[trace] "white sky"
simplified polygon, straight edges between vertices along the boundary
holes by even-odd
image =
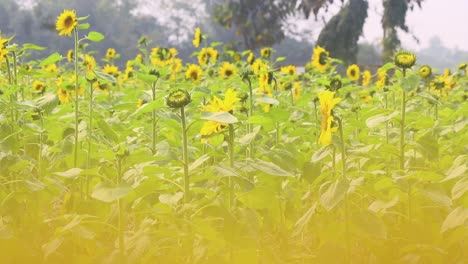
[[[411,31],[420,41],[419,45],[410,34],[400,31],[399,36],[404,48],[417,50],[427,47],[430,39],[434,36],[439,36],[445,46],[449,48],[457,48],[461,50],[468,50],[468,0],[425,0],[422,4],[422,9],[416,6],[413,11],[409,10],[406,17],[406,23]],[[359,42],[368,42],[379,45],[383,35],[381,24],[382,4],[382,0],[369,0],[369,5],[368,16],[364,28],[364,33]],[[315,22],[313,16],[309,20],[293,18],[289,21],[293,25],[294,31],[302,32],[312,28],[312,35],[309,34],[306,38],[316,39],[323,25],[322,21]],[[327,19],[336,13],[341,5],[340,1],[335,1],[340,4],[334,4],[326,15]]]

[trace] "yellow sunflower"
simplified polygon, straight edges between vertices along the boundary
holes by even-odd
[[[44,92],[46,87],[45,83],[41,81],[35,80],[32,85],[33,90],[37,93],[42,93]]]
[[[74,51],[72,50],[68,50],[67,55],[67,60],[68,62],[72,62],[74,58]]]
[[[198,26],[195,31],[194,38],[192,42],[194,46],[194,47],[198,48],[199,47],[202,40],[202,37],[201,30]]]
[[[228,62],[224,62],[221,66],[219,72],[219,74],[222,78],[227,79],[232,77],[236,75],[237,71],[237,70],[234,64]]]
[[[251,68],[255,75],[263,74],[264,73],[268,71],[268,65],[261,60],[262,59],[258,59],[254,61],[254,62],[251,66]]]
[[[64,10],[58,17],[56,23],[56,31],[57,29],[59,35],[66,35],[71,36],[72,31],[77,27],[78,23],[77,17],[75,11],[73,10]]]
[[[300,99],[302,89],[300,85],[300,82],[294,82],[292,90],[293,98],[296,101]]]
[[[412,53],[408,51],[401,51],[397,53],[396,53],[394,57],[394,62],[396,66],[402,69],[406,69],[410,68],[415,64],[416,60],[416,56]]]
[[[191,80],[194,82],[198,82],[201,80],[202,70],[200,66],[195,64],[190,64],[187,69],[185,73],[185,75],[186,79]]]
[[[332,140],[332,132],[336,132],[337,127],[331,127],[334,120],[332,113],[334,106],[339,103],[343,99],[339,98],[334,98],[335,93],[327,90],[320,93],[319,96],[321,116],[322,116],[321,123],[321,132],[318,143],[324,146],[330,145]]]
[[[288,65],[290,66],[286,66],[281,68],[281,72],[289,75],[294,76],[297,74],[297,70],[296,66],[292,65]]]
[[[119,70],[117,66],[113,65],[106,64],[103,69],[103,72],[113,76],[116,77],[119,75]]]
[[[425,79],[429,78],[432,74],[432,70],[430,66],[428,65],[424,65],[420,67],[418,71],[421,78]]]
[[[112,48],[108,48],[106,52],[106,58],[108,59],[112,59],[114,58],[116,54],[116,50]]]
[[[377,77],[376,86],[381,89],[389,85],[389,79],[386,71],[379,70],[377,74]]]
[[[61,88],[59,88],[57,92],[59,100],[61,104],[66,104],[71,102],[71,97],[70,93],[66,90]]]
[[[352,65],[351,65],[347,68],[347,72],[346,72],[349,79],[353,81],[358,81],[360,77],[360,71],[359,66],[358,66],[355,64]]]
[[[260,52],[261,56],[262,57],[267,59],[270,58],[272,50],[270,49],[272,48],[265,47],[267,48],[262,48]]]
[[[363,72],[362,81],[362,85],[365,86],[369,86],[371,83],[372,76],[370,72],[370,71],[367,70]]]
[[[314,49],[312,59],[312,66],[322,73],[326,71],[329,66],[329,52],[323,48],[317,45]]]
[[[255,60],[255,56],[253,52],[250,52],[247,58],[247,62],[248,64],[252,64]]]
[[[93,70],[95,68],[96,64],[94,57],[91,56],[87,54],[85,54],[83,60],[83,64],[88,71]]]

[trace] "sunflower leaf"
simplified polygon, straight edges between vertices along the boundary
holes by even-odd
[[[233,124],[238,122],[238,119],[234,116],[227,112],[203,112],[201,118],[201,119],[206,120],[213,121],[226,124]]]
[[[91,31],[91,33],[90,31],[86,38],[87,39],[93,42],[99,42],[103,40],[104,40],[105,36],[104,35],[100,33],[95,31]]]

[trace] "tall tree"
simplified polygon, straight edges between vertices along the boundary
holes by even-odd
[[[325,26],[318,37],[317,44],[328,50],[333,56],[342,60],[348,64],[356,63],[357,59],[358,47],[357,43],[362,33],[364,24],[367,17],[368,4],[367,0],[350,0]]]

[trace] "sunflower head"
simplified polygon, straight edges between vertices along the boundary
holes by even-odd
[[[139,98],[137,104],[137,109],[142,107],[144,104],[148,103],[148,101],[144,99]]]
[[[360,70],[358,65],[354,64],[352,65],[351,65],[347,68],[347,72],[346,72],[349,79],[353,81],[358,81],[360,77]]]
[[[108,48],[106,52],[106,58],[109,59],[114,59],[114,58],[116,54],[116,50],[112,48]]]
[[[32,85],[33,90],[37,93],[42,93],[44,92],[46,87],[45,83],[41,81],[35,80]]]
[[[338,76],[334,77],[333,76],[330,80],[329,90],[334,91],[335,91],[339,90],[342,86],[342,82],[340,77]]]
[[[396,53],[394,57],[394,62],[396,66],[402,69],[408,69],[415,65],[416,60],[416,56],[412,53],[408,51],[401,51],[397,53]]]
[[[190,103],[191,101],[191,97],[189,93],[186,90],[182,89],[178,89],[173,91],[166,97],[166,104],[168,107],[176,109],[176,108],[180,108],[184,107]]]
[[[104,68],[103,67],[103,72],[113,76],[116,77],[119,75],[119,70],[117,66],[113,65],[106,64]]]
[[[198,26],[195,30],[194,39],[193,38],[192,42],[194,46],[194,47],[198,48],[199,47],[202,40],[202,37],[201,30]]]
[[[320,72],[325,72],[329,65],[329,52],[327,51],[323,48],[319,46],[316,46],[314,49],[312,59],[312,66],[318,70]]]
[[[72,62],[74,58],[74,51],[72,50],[68,50],[67,55],[67,60],[68,62]]]
[[[77,17],[75,11],[73,10],[64,10],[58,17],[56,23],[56,31],[57,29],[59,35],[64,35],[71,36],[72,31],[77,28],[78,22]]]
[[[271,52],[271,48],[267,47],[263,48],[262,48],[260,52],[261,57],[262,57],[266,59],[270,58],[272,50]]]
[[[430,66],[428,65],[424,65],[419,68],[418,72],[421,78],[425,79],[429,78],[432,74],[432,70]]]
[[[468,63],[461,63],[458,65],[458,69],[461,70],[466,70],[468,66]]]
[[[195,64],[190,64],[192,65],[189,65],[185,73],[185,78],[194,82],[199,82],[201,79],[202,71],[201,67]]]
[[[95,68],[96,64],[94,57],[90,56],[92,55],[85,54],[84,58],[83,59],[83,65],[85,66],[87,70],[93,70]]]
[[[225,79],[231,78],[231,77],[236,75],[237,71],[235,65],[228,62],[224,62],[221,67],[219,73],[220,76]]]
[[[370,71],[368,70],[367,70],[363,72],[362,81],[362,85],[365,86],[369,86],[371,82],[372,76]]]
[[[255,60],[255,56],[253,52],[250,52],[247,58],[247,63],[249,64],[253,64],[253,63]]]
[[[290,66],[286,66],[281,68],[281,72],[289,75],[294,76],[297,74],[297,70],[296,66],[292,65],[288,65]]]

